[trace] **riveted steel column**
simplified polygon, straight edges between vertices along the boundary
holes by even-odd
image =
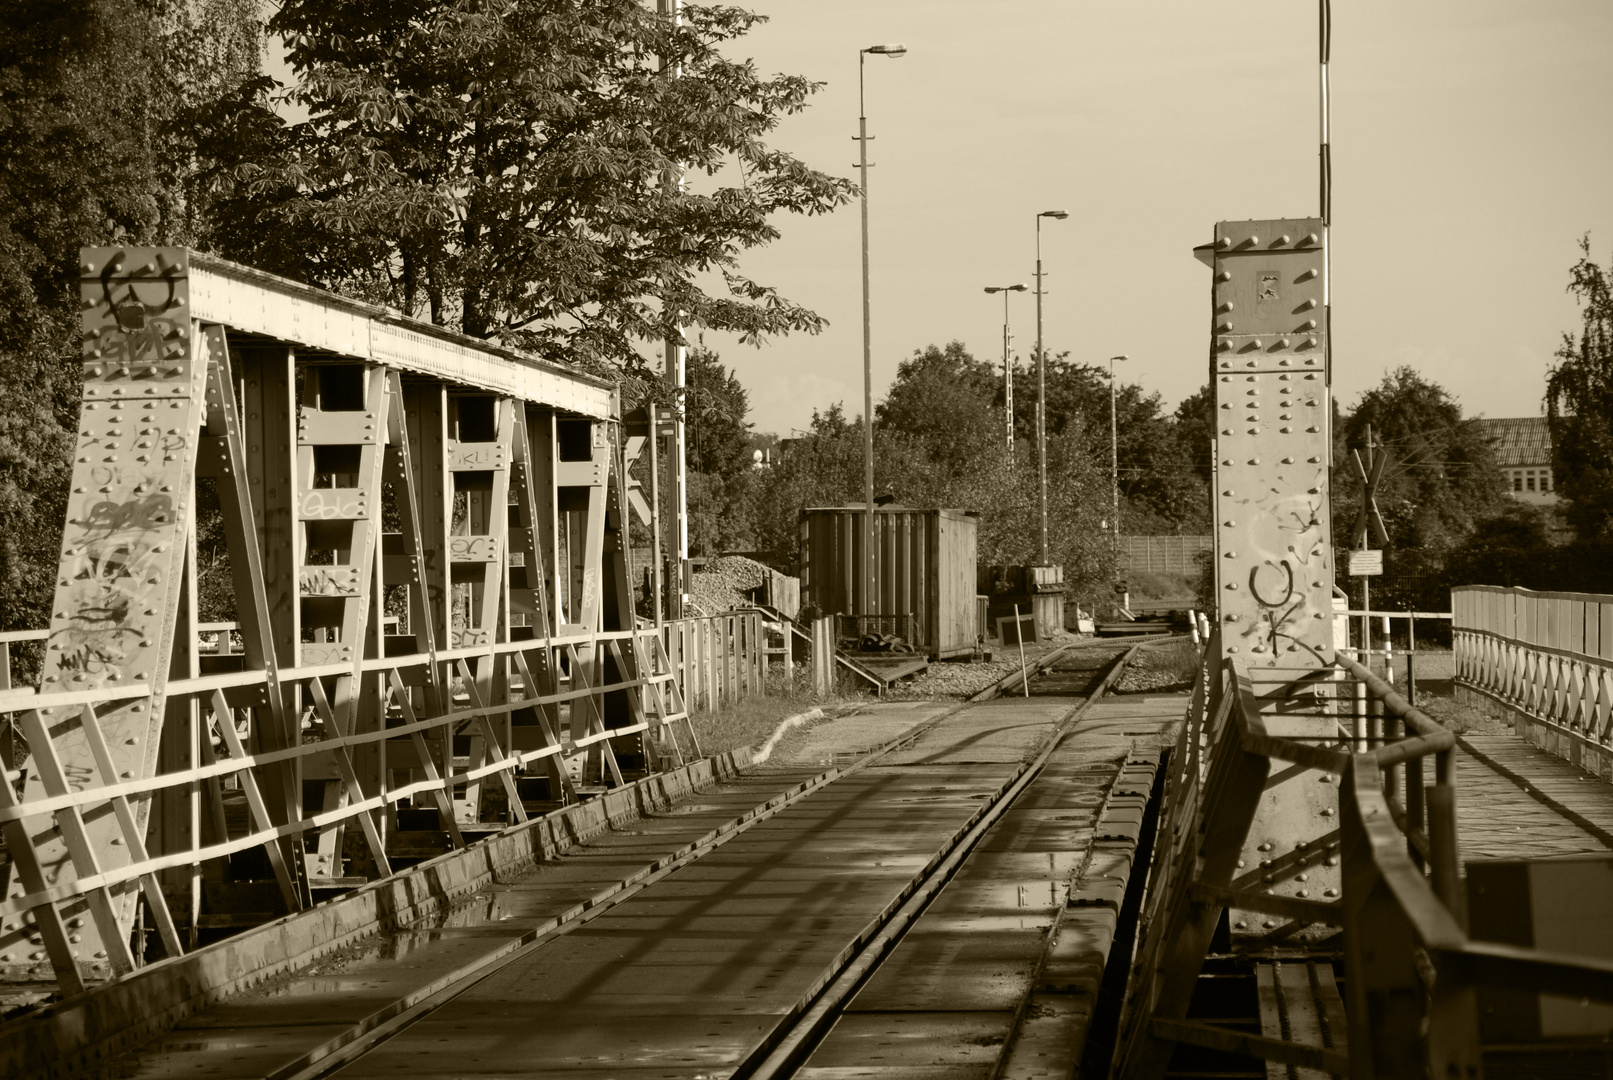
[[[1216,592],[1223,651],[1245,663],[1270,735],[1333,738],[1332,682],[1318,673],[1334,659],[1331,595],[1333,584],[1328,485],[1330,400],[1326,359],[1325,257],[1321,219],[1219,222],[1212,251],[1212,371],[1216,395],[1215,480]],[[1337,778],[1304,769],[1267,788],[1247,839],[1235,886],[1318,900],[1337,898]],[[1233,912],[1233,935],[1279,942],[1293,937],[1300,929],[1271,916]]]
[[[207,365],[197,362],[196,332],[189,301],[188,253],[180,248],[86,248],[80,261],[85,390],[41,689],[44,694],[144,684],[148,693],[100,706],[96,719],[117,775],[104,775],[92,752],[80,708],[70,707],[42,711],[52,747],[32,747],[32,755],[53,752],[65,783],[75,791],[152,775],[155,767],[194,501],[194,480]],[[33,891],[129,864],[129,851],[111,814],[64,826],[60,837],[35,844],[43,882],[19,882],[12,892]],[[78,970],[93,978],[127,969],[137,883],[131,882],[108,898],[115,919],[69,917],[71,950]],[[53,769],[28,767],[23,802],[63,793],[49,790]],[[49,815],[24,822],[34,837],[52,827]],[[133,802],[137,823],[144,828],[151,802]],[[71,831],[80,833],[86,850],[77,852]]]

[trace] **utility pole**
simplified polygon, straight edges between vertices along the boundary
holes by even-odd
[[[670,473],[673,528],[669,544],[677,558],[676,587],[670,591],[675,600],[669,606],[669,615],[675,619],[682,618],[688,595],[688,517],[686,455],[687,358],[685,342],[681,331],[666,338],[664,346],[664,373],[673,397]],[[681,25],[682,0],[657,0],[657,11],[663,17],[670,18],[674,25]],[[682,168],[664,170],[660,179],[664,189],[683,188]],[[675,78],[681,75],[681,66],[663,64],[663,73]]]

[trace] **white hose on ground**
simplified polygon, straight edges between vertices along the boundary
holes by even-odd
[[[775,730],[751,758],[753,764],[759,764],[768,760],[777,744],[789,729],[820,719],[825,715],[822,709],[814,707],[806,712],[788,717],[781,721]]]

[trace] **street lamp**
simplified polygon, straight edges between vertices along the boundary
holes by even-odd
[[[868,166],[864,74],[866,55],[873,54],[896,58],[905,55],[907,50],[904,44],[882,44],[859,50],[859,115],[860,173],[864,389],[865,515],[863,525],[863,601],[861,614],[874,614],[872,607],[876,592],[874,550],[874,481],[872,419],[871,323],[868,197]]]
[[[1111,396],[1111,455],[1112,489],[1113,541],[1113,555],[1118,573],[1119,521],[1118,460],[1116,387],[1114,366],[1116,361],[1124,362],[1130,358],[1123,354],[1110,357],[1109,365]]]
[[[1008,307],[1008,293],[1013,292],[1024,292],[1029,288],[1023,283],[1003,286],[985,287],[984,292],[988,294],[1002,293],[1004,308],[1003,341],[1003,357],[1005,388],[1005,420],[1006,442],[1010,463],[1012,463],[1014,446],[1014,411],[1012,373],[1010,354],[1011,335],[1010,331]]]
[[[1036,346],[1038,386],[1036,429],[1038,448],[1038,472],[1040,523],[1040,562],[1044,567],[1050,564],[1048,529],[1046,439],[1045,390],[1045,356],[1043,340],[1042,299],[1044,294],[1042,262],[1040,248],[1040,224],[1043,217],[1063,220],[1068,218],[1068,211],[1050,210],[1036,214],[1036,303],[1037,337]]]

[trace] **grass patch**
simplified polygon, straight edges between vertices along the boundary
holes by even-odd
[[[786,680],[782,671],[770,672],[762,691],[717,710],[696,710],[690,714],[704,756],[710,756],[745,746],[758,746],[768,738],[782,720],[817,707],[825,709],[866,699],[867,695],[858,693],[847,677],[843,677],[834,694],[827,697],[821,697],[811,692],[810,669],[803,665],[796,668],[793,679]]]
[[[1197,604],[1196,578],[1189,575],[1139,571],[1127,574],[1130,597],[1139,600],[1181,600],[1185,604]]]

